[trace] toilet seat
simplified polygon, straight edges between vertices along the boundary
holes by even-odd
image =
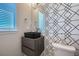
[[[57,43],[52,43],[53,47],[60,49],[69,51],[74,52],[76,51],[75,47],[67,45],[65,45]]]
[[[54,56],[74,56],[75,51],[76,51],[75,47],[62,44],[58,43],[52,43],[52,44],[54,48]]]

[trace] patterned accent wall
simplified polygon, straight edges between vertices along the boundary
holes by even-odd
[[[77,4],[73,3],[53,3],[51,4],[47,4],[43,7],[45,7],[44,11],[46,16],[46,20],[45,18],[46,22],[46,34],[45,32],[46,36],[47,37],[45,37],[48,43],[46,46],[46,48],[44,52],[44,55],[53,55],[52,41],[53,42],[60,43],[68,45],[73,46],[78,50],[79,50],[79,4],[75,3]],[[79,55],[78,51],[76,54],[77,55]]]

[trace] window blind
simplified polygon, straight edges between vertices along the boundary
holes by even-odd
[[[12,3],[0,3],[0,31],[15,31],[16,29],[16,4]]]

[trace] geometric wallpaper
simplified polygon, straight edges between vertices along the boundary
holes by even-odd
[[[75,3],[54,3],[50,4],[52,3],[49,3],[45,4],[44,8],[46,9],[43,9],[46,16],[45,18],[46,22],[46,28],[45,37],[46,39],[44,40],[48,40],[48,45],[42,55],[48,55],[52,56],[53,55],[53,51],[51,43],[54,42],[55,42],[67,45],[73,46],[77,49],[77,53],[76,51],[75,55],[79,55],[79,4]]]

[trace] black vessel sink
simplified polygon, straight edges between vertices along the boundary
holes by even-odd
[[[29,38],[35,39],[40,37],[41,35],[41,33],[39,32],[25,32],[24,35],[24,37]]]

